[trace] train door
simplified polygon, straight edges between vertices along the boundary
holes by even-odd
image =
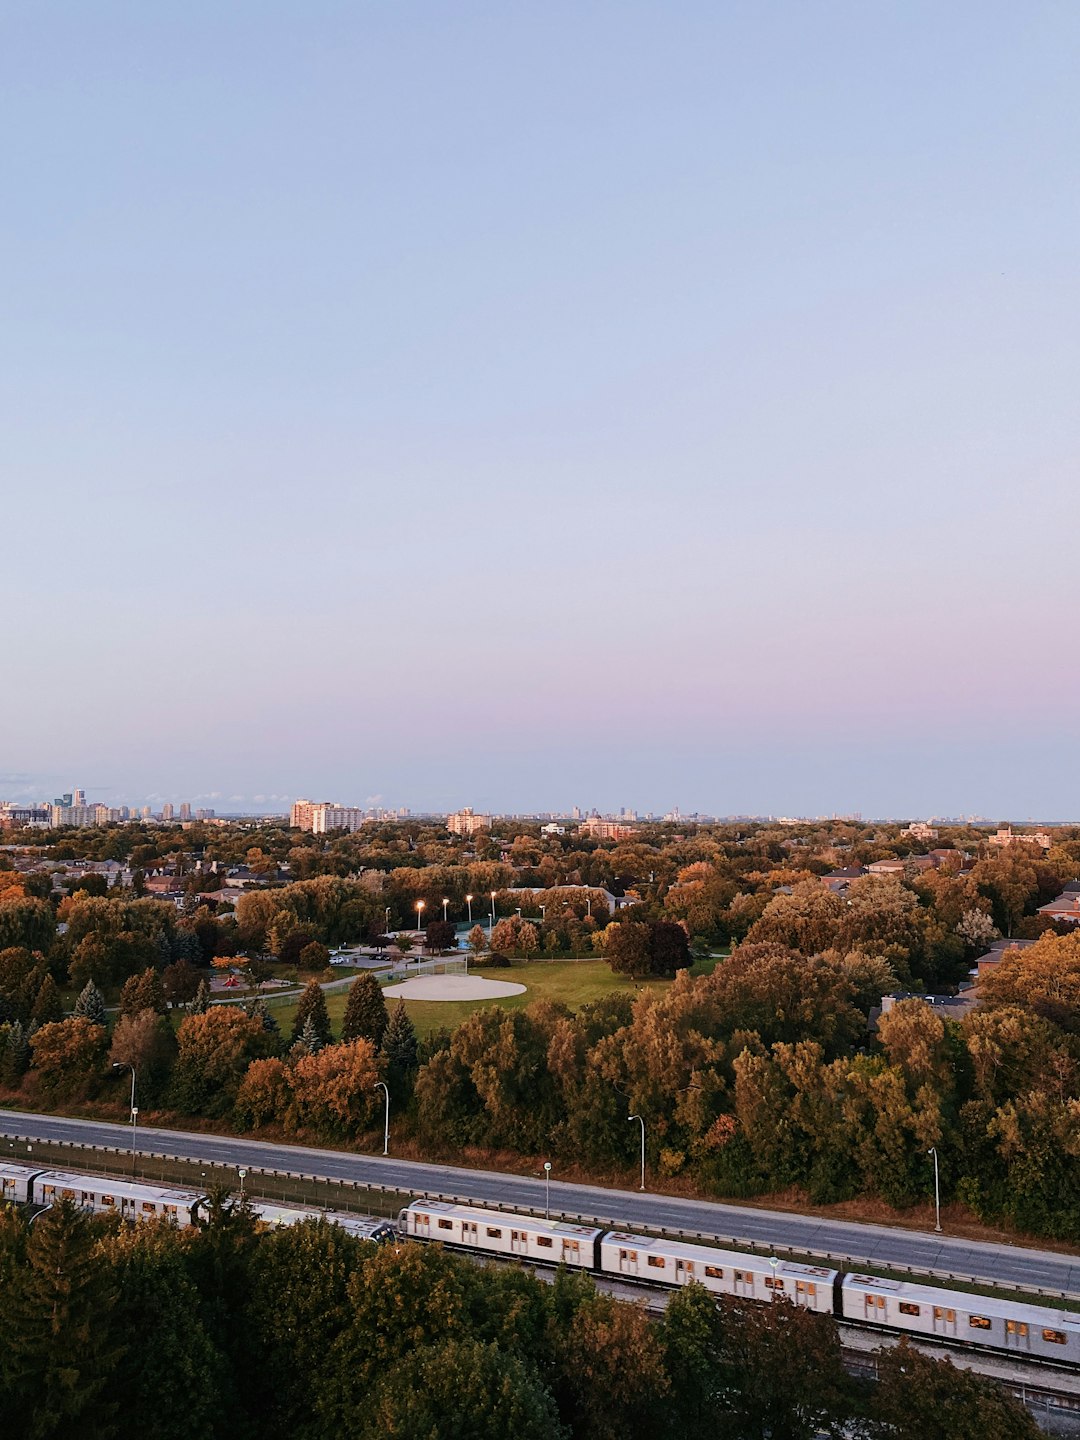
[[[621,1273],[636,1275],[638,1272],[638,1251],[630,1249],[620,1249],[619,1254],[619,1269]]]
[[[527,1255],[528,1251],[528,1237],[526,1232],[511,1229],[511,1249],[512,1253]]]
[[[867,1321],[879,1324],[884,1324],[886,1320],[886,1301],[884,1295],[866,1294],[864,1298],[864,1314]]]
[[[477,1245],[477,1224],[474,1222],[462,1221],[462,1243],[469,1245]]]
[[[1030,1346],[1029,1328],[1027,1323],[1009,1319],[1006,1323],[1006,1348],[1011,1350],[1030,1351]]]
[[[957,1333],[955,1309],[937,1306],[933,1306],[933,1333],[954,1337]]]
[[[752,1298],[754,1294],[754,1275],[750,1272],[737,1269],[733,1271],[734,1294]]]
[[[580,1243],[574,1239],[563,1238],[562,1243],[562,1257],[563,1263],[574,1265],[580,1265]]]
[[[796,1280],[795,1285],[795,1305],[816,1310],[817,1287],[815,1283]]]
[[[413,1232],[417,1235],[426,1238],[430,1237],[430,1215],[426,1213],[416,1212],[412,1212],[413,1224]]]
[[[695,1277],[695,1266],[693,1262],[676,1259],[675,1270],[676,1268],[676,1281],[680,1284],[688,1284],[694,1281]]]

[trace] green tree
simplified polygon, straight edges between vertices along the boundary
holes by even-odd
[[[299,957],[299,965],[302,970],[320,972],[326,969],[329,964],[330,952],[327,946],[319,941],[311,941],[300,950]]]
[[[560,1424],[554,1401],[532,1366],[518,1357],[468,1339],[444,1339],[439,1343],[422,1347],[392,1366],[380,1379],[368,1403],[363,1429],[358,1432],[363,1440],[380,1440],[389,1434],[404,1440],[519,1440],[559,1440],[567,1433]]]
[[[408,1015],[405,1001],[398,999],[385,1030],[382,1043],[382,1052],[387,1066],[388,1076],[398,1086],[410,1083],[417,1067],[418,1057],[418,1043],[415,1029]]]
[[[298,1038],[298,1043],[304,1046],[312,1056],[324,1048],[326,1042],[321,1037],[313,1015],[308,1014]]]
[[[134,1015],[143,1010],[149,1010],[163,1015],[167,1010],[164,987],[161,973],[155,967],[148,967],[141,972],[131,976],[125,981],[120,994],[120,1016]]]
[[[877,1352],[879,1380],[870,1401],[871,1434],[881,1440],[925,1440],[929,1436],[947,1436],[949,1440],[1036,1440],[1040,1433],[1037,1424],[997,1381],[954,1366],[949,1359],[935,1360],[903,1341],[898,1345]]]
[[[204,1014],[211,1007],[211,991],[209,983],[205,977],[198,980],[198,985],[189,1008],[190,1013],[194,1015]]]
[[[59,1021],[63,1018],[63,1009],[60,992],[51,974],[47,973],[42,981],[30,1013],[30,1018],[40,1026]]]
[[[301,1038],[306,1022],[311,1019],[318,1037],[325,1045],[332,1041],[332,1030],[324,993],[317,979],[312,979],[305,988],[298,1003],[293,1025],[291,1038],[294,1042]]]
[[[651,968],[649,938],[649,928],[643,923],[628,921],[623,923],[610,925],[605,932],[604,955],[614,972],[637,977],[648,976]]]
[[[0,1050],[0,1083],[12,1087],[18,1086],[29,1067],[30,1061],[30,1045],[25,1031],[20,1021],[14,1020],[0,1029],[4,1036],[2,1052]]]
[[[92,979],[86,982],[77,999],[74,1010],[74,1017],[86,1019],[97,1025],[105,1026],[107,1022],[105,1000],[103,994]]]
[[[22,1408],[25,1435],[31,1440],[50,1440],[75,1433],[89,1438],[114,1435],[115,1404],[107,1399],[107,1389],[122,1351],[113,1316],[117,1295],[108,1260],[97,1247],[93,1221],[66,1200],[43,1212],[32,1227],[26,1249],[26,1264],[5,1294],[7,1379]]]
[[[153,1437],[157,1440],[186,1440],[193,1435],[208,1435],[215,1431],[219,1396],[223,1383],[222,1362],[203,1324],[202,1302],[186,1268],[181,1238],[172,1226],[162,1223],[125,1228],[106,1240],[103,1247],[117,1295],[108,1325],[134,1362],[122,1364],[113,1371],[108,1394],[116,1402],[125,1435]]]
[[[365,972],[356,979],[350,988],[342,1026],[341,1039],[347,1041],[362,1038],[369,1039],[377,1050],[381,1046],[389,1024],[388,1012],[380,984],[373,974]]]

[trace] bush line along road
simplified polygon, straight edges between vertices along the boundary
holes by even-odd
[[[832,1255],[852,1263],[957,1276],[987,1284],[1073,1296],[1080,1295],[1080,1257],[782,1212],[552,1181],[551,1210],[655,1230],[679,1230],[805,1254]],[[136,1148],[142,1155],[162,1155],[377,1185],[414,1194],[445,1194],[480,1204],[518,1206],[543,1212],[545,1201],[544,1179],[198,1133],[147,1128],[139,1130]],[[0,1125],[7,1134],[33,1139],[130,1149],[131,1126],[0,1109]]]

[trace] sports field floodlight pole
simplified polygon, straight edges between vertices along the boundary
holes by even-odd
[[[383,1155],[388,1156],[389,1121],[390,1101],[390,1093],[387,1086],[384,1082],[376,1082],[376,1088],[380,1088],[384,1091],[385,1097],[384,1145]]]
[[[935,1211],[936,1216],[935,1233],[942,1233],[942,1229],[940,1217],[940,1194],[938,1153],[936,1147],[931,1147],[927,1153],[933,1157],[934,1165]]]
[[[645,1131],[645,1123],[642,1117],[637,1114],[632,1114],[627,1117],[630,1122],[637,1120],[640,1124],[641,1128],[641,1177],[640,1190],[645,1191],[646,1144]]]
[[[474,898],[472,894],[467,894],[465,897],[468,909],[468,922],[471,929],[472,924],[472,909],[471,909],[473,898]]]

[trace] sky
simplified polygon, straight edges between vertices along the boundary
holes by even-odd
[[[878,0],[485,3],[367,0],[0,1],[0,755],[0,798],[50,797],[76,786],[110,803],[187,799],[225,810],[280,808],[293,795],[431,809],[606,810],[1080,818],[1080,271],[1079,8],[1070,0]]]

